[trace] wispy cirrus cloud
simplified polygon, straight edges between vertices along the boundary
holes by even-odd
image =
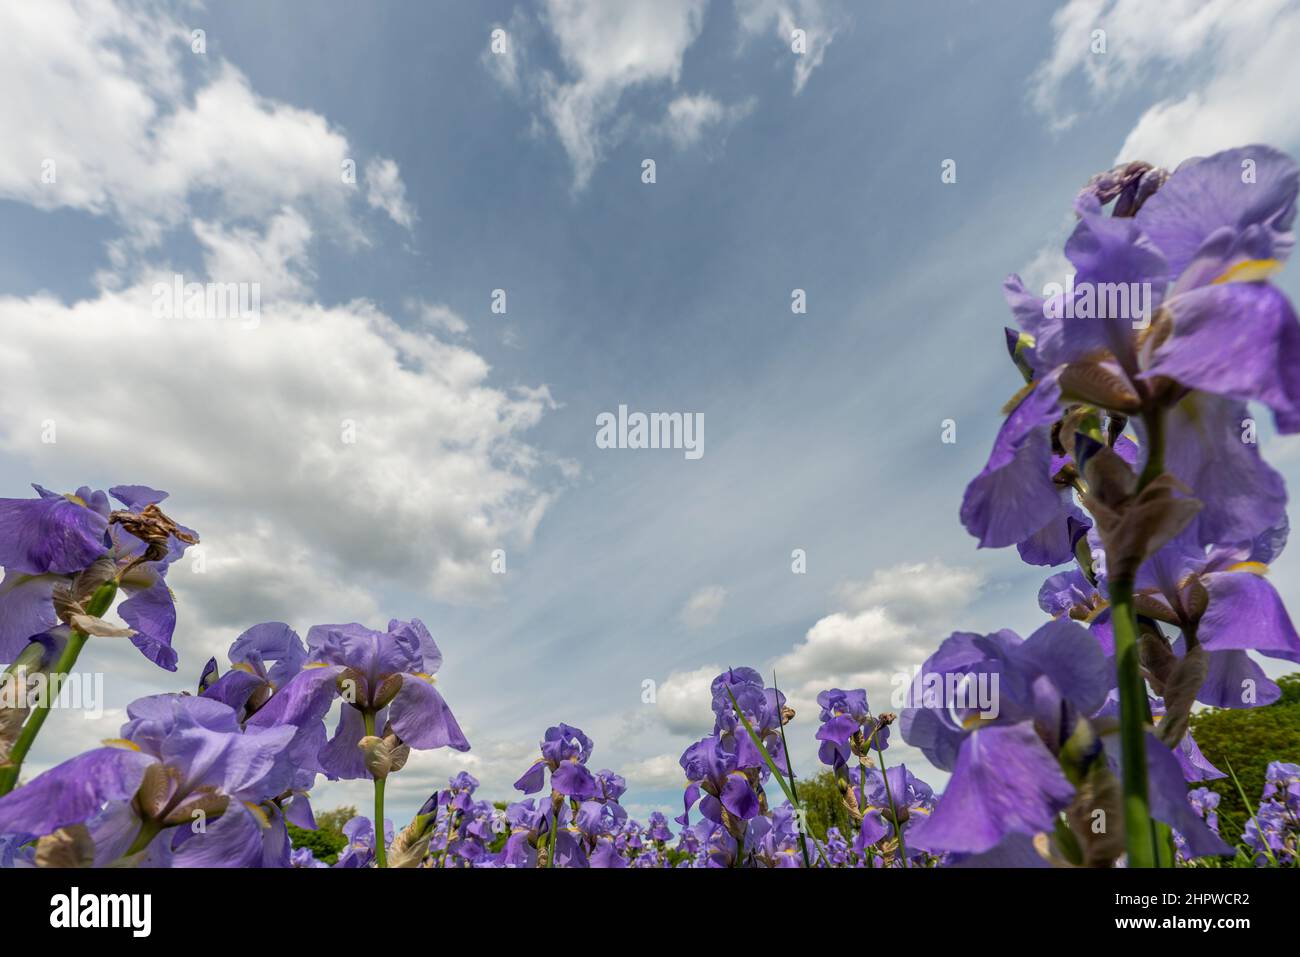
[[[847,10],[836,0],[735,0],[735,8],[744,42],[763,36],[773,37],[789,51],[793,52],[796,30],[802,33],[802,50],[795,55],[793,69],[793,92],[797,95],[803,91],[814,71],[822,65],[829,47],[838,33],[849,25]]]

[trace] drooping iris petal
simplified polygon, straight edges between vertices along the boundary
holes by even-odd
[[[174,867],[198,867],[243,868],[262,866],[265,852],[266,833],[271,827],[270,822],[238,802],[232,802],[224,814],[206,823],[203,831],[189,835],[175,848],[172,859]]]
[[[316,822],[310,800],[309,795],[303,792],[295,792],[288,802],[283,807],[285,820],[298,827],[309,830],[316,830],[318,826]]]
[[[438,691],[430,682],[408,673],[403,679],[402,687],[389,706],[389,725],[407,745],[420,749],[449,747],[466,752],[470,747],[449,707]]]
[[[1058,493],[1060,500],[1059,510],[1046,524],[1030,536],[1017,543],[1017,550],[1022,560],[1028,564],[1043,566],[1056,566],[1074,560],[1074,538],[1071,522],[1086,522],[1084,514],[1073,502],[1069,492],[1063,490]]]
[[[1191,734],[1187,733],[1175,748],[1170,749],[1178,763],[1185,780],[1190,783],[1225,778],[1226,774],[1218,769],[1204,756]]]
[[[860,854],[867,848],[890,835],[892,827],[884,821],[881,813],[882,808],[878,806],[870,806],[864,809],[864,815],[860,828],[853,845],[854,849]]]
[[[106,552],[105,535],[108,524],[105,516],[83,504],[56,495],[34,499],[0,499],[0,563],[7,571],[33,575],[49,573],[74,574],[87,568]]]
[[[1272,704],[1281,697],[1281,689],[1264,673],[1263,669],[1242,650],[1213,651],[1208,653],[1208,671],[1205,681],[1196,696],[1196,700],[1213,707],[1228,708],[1247,708]]]
[[[1187,801],[1187,783],[1177,760],[1167,747],[1153,735],[1147,734],[1146,748],[1150,809],[1152,817],[1169,825],[1182,835],[1192,856],[1229,855],[1233,852],[1198,816]]]
[[[625,868],[629,866],[627,860],[620,855],[614,841],[607,837],[603,837],[598,840],[596,848],[589,858],[589,866],[593,868]]]
[[[1058,417],[1059,387],[1051,376],[1038,383],[1020,402],[1003,424],[984,469],[966,488],[961,508],[961,520],[967,531],[978,539],[981,547],[1001,547],[1017,543],[1033,535],[1056,515],[1060,507],[1061,496],[1050,475],[1051,455],[1049,427]]]
[[[52,604],[53,589],[61,579],[54,575],[31,575],[7,569],[0,585],[0,662],[12,662],[27,645],[32,637],[47,631],[59,623]]]
[[[60,828],[87,821],[99,811],[105,802],[130,799],[139,787],[146,769],[157,760],[148,754],[126,748],[102,747],[83,753],[43,773],[0,799],[0,833],[24,835],[34,837],[49,834]]]
[[[366,734],[364,719],[360,711],[349,704],[341,705],[339,722],[333,735],[319,753],[319,760],[325,774],[332,778],[348,780],[371,777],[364,762],[364,755],[358,744]]]
[[[904,740],[921,751],[932,764],[944,770],[950,770],[955,766],[960,748],[966,734],[945,721],[938,710],[918,706],[905,709],[901,716],[900,725]]]
[[[1261,402],[1274,410],[1279,432],[1290,433],[1300,430],[1300,325],[1287,297],[1269,283],[1233,282],[1203,287],[1175,297],[1168,306],[1173,316],[1172,334],[1157,348],[1143,376],[1167,376],[1190,388],[1216,395]]]
[[[1198,627],[1198,638],[1207,651],[1254,650],[1267,656],[1300,662],[1300,640],[1279,595],[1267,579],[1249,572],[1214,572],[1200,577],[1210,598]]]
[[[575,761],[564,761],[551,774],[551,788],[567,796],[581,800],[596,796],[596,783],[590,771],[583,765]]]
[[[142,821],[133,801],[113,801],[86,823],[95,848],[94,867],[109,867],[125,855],[140,832]],[[155,856],[147,853],[146,858]]]
[[[543,788],[545,782],[546,762],[538,760],[513,784],[514,788],[526,794],[534,794]]]
[[[1255,444],[1242,440],[1250,421],[1246,405],[1239,401],[1193,392],[1165,414],[1165,469],[1190,489],[1203,506],[1190,528],[1199,545],[1230,544],[1250,541],[1285,524],[1287,495],[1283,478],[1264,461]],[[1144,434],[1146,427],[1139,423],[1136,427]],[[1143,446],[1150,447],[1143,434]]]
[[[1109,607],[1099,613],[1089,624],[1089,632],[1096,639],[1104,654],[1108,658],[1112,658],[1115,653],[1114,633],[1111,612]]]
[[[297,767],[314,772],[327,770],[322,764],[319,755],[326,742],[324,719],[333,703],[340,667],[307,668],[299,673],[271,697],[269,701],[247,720],[248,727],[269,727],[290,725],[299,730],[289,748],[290,755]]]
[[[960,855],[950,866],[961,868],[1044,868],[1053,866],[1037,850],[1031,836],[1024,834],[1012,834],[985,852],[977,854]]]
[[[164,579],[159,577],[147,588],[137,592],[119,606],[118,614],[136,632],[128,638],[147,658],[166,670],[177,671],[178,656],[171,644],[176,622],[176,612],[173,600]]]
[[[911,829],[911,844],[931,851],[980,852],[988,850],[1012,833],[1031,834],[1051,830],[1058,814],[1068,803],[1075,792],[1057,763],[1028,722],[1014,725],[983,727],[970,733],[962,745],[950,782],[931,817],[920,820]]]
[[[738,773],[729,775],[719,797],[722,806],[734,816],[742,820],[748,820],[757,816],[760,808],[757,796],[745,775]]]

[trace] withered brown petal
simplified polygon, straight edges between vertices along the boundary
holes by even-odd
[[[77,823],[41,837],[37,842],[35,852],[35,863],[38,868],[88,868],[93,866],[95,855],[95,844],[85,824]]]

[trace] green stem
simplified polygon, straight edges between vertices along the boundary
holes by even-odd
[[[876,748],[881,772],[892,816],[894,826],[898,836],[899,848],[904,870],[908,867],[907,854],[902,825],[899,823],[897,811],[889,784],[883,757],[883,752],[877,739]]]
[[[129,849],[123,854],[123,858],[128,858],[145,849],[155,836],[160,833],[163,827],[162,822],[155,820],[147,820],[142,825],[138,834]]]
[[[377,868],[386,868],[387,864],[384,822],[384,807],[385,779],[377,777],[374,780],[374,825],[376,861]],[[364,715],[364,723],[367,736],[375,736],[375,722],[373,713],[366,711]]]
[[[1129,868],[1149,868],[1157,866],[1156,848],[1149,808],[1147,770],[1145,751],[1147,697],[1145,684],[1140,671],[1138,644],[1138,629],[1133,601],[1133,581],[1117,579],[1110,582],[1110,592],[1120,710],[1120,735],[1122,754],[1123,803]]]
[[[550,869],[554,868],[556,855],[558,835],[558,810],[562,801],[557,801],[558,793],[554,791],[552,793],[552,810],[550,834],[547,862],[547,868]]]
[[[38,702],[19,734],[4,765],[0,766],[0,796],[10,793],[17,784],[22,765],[49,713],[55,694],[47,693],[42,701]],[[71,672],[88,637],[77,629],[70,629],[69,638],[51,674],[51,688],[61,688],[63,678]],[[117,591],[116,581],[102,584],[86,605],[86,612],[93,617],[101,617],[109,610]]]
[[[1165,420],[1162,410],[1155,410],[1143,416],[1149,444],[1146,463],[1139,478],[1138,487],[1139,492],[1164,472],[1165,432]]]
[[[784,722],[780,722],[779,728],[783,754],[789,774],[789,783],[797,815],[803,810],[803,815],[797,819],[799,823],[797,830],[801,852],[805,868],[811,868],[811,863],[804,828],[807,824],[806,809],[799,803],[795,778],[793,773],[792,760],[786,741],[784,730]],[[774,673],[774,688],[776,687]]]

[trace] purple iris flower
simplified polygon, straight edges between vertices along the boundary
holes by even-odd
[[[328,868],[328,865],[316,858],[310,848],[303,847],[294,849],[290,856],[290,866],[295,868],[310,869]]]
[[[547,852],[554,855],[553,868],[586,868],[590,866],[587,843],[578,821],[579,812],[567,803],[561,803],[557,807],[553,805],[553,821],[555,828],[555,841]]]
[[[576,836],[583,844],[583,851],[589,867],[596,868],[625,868],[628,862],[619,854],[618,840],[623,822],[626,821],[626,812],[613,801],[588,800],[583,802],[572,816],[573,826],[576,831]],[[558,865],[563,858],[557,858]]]
[[[684,826],[689,825],[689,811],[699,800],[701,813],[710,822],[723,823],[725,814],[736,821],[746,821],[760,814],[760,802],[753,783],[745,770],[740,767],[737,755],[725,749],[717,736],[711,735],[689,746],[679,759],[689,784],[684,794],[684,814],[675,819]]]
[[[785,802],[768,815],[757,818],[752,822],[752,834],[751,839],[754,849],[753,860],[762,866],[773,868],[798,868],[803,866],[794,811],[789,802]]]
[[[859,794],[865,790],[866,802],[860,808],[862,820],[853,844],[853,849],[860,857],[865,857],[871,847],[901,831],[910,857],[919,856],[919,848],[912,846],[911,835],[915,824],[931,815],[936,805],[936,799],[932,788],[909,771],[904,764],[898,764],[881,773],[877,768],[866,769],[866,784],[864,790],[858,767],[850,770],[850,783]],[[896,853],[893,863],[902,864]]]
[[[1278,866],[1294,866],[1300,858],[1300,821],[1294,809],[1281,802],[1270,799],[1261,800],[1243,827],[1243,842],[1252,852],[1256,865],[1272,864],[1275,860]]]
[[[447,828],[442,846],[445,850],[440,864],[444,867],[472,867],[483,866],[491,856],[487,846],[494,840],[498,828],[497,810],[491,802],[470,800],[463,809],[454,813],[454,817],[448,820]]]
[[[436,801],[438,805],[450,807],[452,811],[465,812],[473,802],[473,795],[479,786],[479,780],[467,772],[462,771],[449,779],[449,787],[439,792],[436,796]]]
[[[854,747],[861,756],[865,756],[878,745],[882,751],[888,747],[888,725],[879,721],[870,714],[865,689],[848,690],[830,689],[818,694],[817,702],[821,709],[819,717],[822,723],[815,736],[821,743],[818,754],[821,762],[834,768],[846,766]]]
[[[1268,704],[1279,699],[1280,689],[1246,653],[1253,650],[1265,656],[1300,662],[1300,639],[1281,599],[1264,574],[1286,543],[1285,515],[1280,526],[1263,530],[1255,539],[1238,545],[1205,547],[1198,544],[1195,529],[1190,528],[1171,541],[1140,568],[1134,587],[1143,616],[1179,628],[1182,634],[1171,648],[1180,658],[1187,648],[1189,634],[1207,654],[1208,673],[1196,696],[1199,701],[1215,707],[1238,708]],[[1047,599],[1049,607],[1058,607],[1085,591],[1078,578],[1054,576],[1056,592]],[[1113,654],[1113,638],[1107,618],[1097,614],[1092,630],[1108,656]],[[1099,591],[1087,600],[1104,607]],[[1075,604],[1069,614],[1079,618],[1081,604]],[[1099,587],[1106,585],[1102,574]]]
[[[608,769],[597,771],[596,776],[597,787],[595,796],[597,800],[608,802],[617,802],[627,790],[627,783],[625,778]]]
[[[1008,836],[1049,830],[1075,793],[1055,755],[1079,716],[1087,716],[1101,706],[1111,685],[1109,670],[1098,643],[1073,621],[1061,620],[1049,623],[1024,640],[1008,630],[985,636],[956,632],[926,662],[909,693],[909,705],[901,719],[903,737],[938,767],[952,771],[952,777],[932,816],[914,825],[914,844],[921,849],[974,853],[989,850]]]
[[[1092,581],[1080,568],[1076,567],[1055,574],[1046,579],[1038,593],[1038,606],[1054,618],[1066,617],[1087,626],[1109,656],[1113,654],[1114,640],[1110,625],[1109,602],[1102,593],[1104,584]]]
[[[578,728],[561,723],[546,730],[541,746],[541,757],[515,782],[514,787],[526,794],[532,794],[542,790],[546,783],[546,772],[550,771],[550,787],[552,792],[581,801],[596,796],[598,783],[585,765],[593,746],[592,741]]]
[[[548,832],[549,819],[545,808],[537,807],[534,798],[510,804],[506,810],[506,822],[509,828],[509,836],[498,857],[498,866],[514,868],[532,868],[537,866],[537,847],[542,835]]]
[[[366,736],[365,715],[373,716],[375,737],[397,736],[403,746],[423,750],[448,747],[464,752],[470,747],[449,707],[434,686],[434,675],[442,663],[442,655],[421,620],[402,621],[393,619],[383,633],[358,624],[318,625],[310,629],[307,636],[308,662],[254,717],[251,723],[291,721],[299,725],[324,718],[337,693],[343,700],[336,732],[318,751],[319,768],[331,778],[353,779],[371,777],[359,742]]]
[[[647,835],[651,840],[659,842],[669,842],[672,838],[672,834],[668,826],[667,817],[661,812],[655,811],[650,814],[647,831]]]
[[[234,709],[242,726],[263,727],[290,725],[297,729],[289,748],[295,774],[287,798],[279,802],[288,822],[306,829],[315,829],[316,825],[308,794],[318,774],[325,770],[318,758],[326,742],[325,726],[321,719],[328,702],[326,695],[318,693],[314,708],[307,705],[290,687],[292,681],[301,671],[308,654],[298,634],[285,623],[269,622],[251,627],[234,640],[227,654],[234,667],[224,675],[220,675],[215,658],[208,661],[199,680],[199,696],[221,702]]]
[[[1219,834],[1218,819],[1216,809],[1220,801],[1220,794],[1204,787],[1190,790],[1187,795],[1188,802],[1194,811],[1215,835]],[[1193,859],[1187,848],[1187,839],[1178,831],[1174,829],[1173,836],[1180,860],[1189,861]]]
[[[988,548],[1018,543],[1029,562],[1055,564],[1069,559],[1058,534],[1043,535],[1071,509],[1055,428],[1066,408],[1081,401],[1123,416],[1140,411],[1140,395],[1160,391],[1170,408],[1165,468],[1204,505],[1196,536],[1203,545],[1240,542],[1277,523],[1285,500],[1280,479],[1240,437],[1245,400],[1271,406],[1279,432],[1300,432],[1300,323],[1283,293],[1262,280],[1290,254],[1298,177],[1294,162],[1265,146],[1252,146],[1186,162],[1164,181],[1146,177],[1140,202],[1135,194],[1111,217],[1099,205],[1114,190],[1090,188],[1075,207],[1080,221],[1065,250],[1076,269],[1076,296],[1106,287],[1149,289],[1148,326],[1134,329],[1135,314],[1079,316],[1027,291],[1017,276],[1006,283],[1008,304],[1029,337],[1029,348],[1017,347],[1016,356],[1032,380],[1027,394],[1017,400],[997,438],[986,468],[969,484],[962,508],[963,525]],[[1247,163],[1255,175],[1242,175]]]
[[[148,659],[168,670],[177,670],[177,656],[171,645],[176,619],[174,601],[164,579],[168,566],[199,540],[193,531],[173,523],[157,506],[168,494],[142,486],[115,486],[109,493],[126,507],[114,512],[105,493],[82,487],[74,494],[64,496],[35,485],[36,499],[0,499],[0,563],[6,571],[0,586],[0,660],[13,661],[30,639],[56,628],[61,620],[85,631],[127,637]],[[84,613],[79,604],[90,596],[80,586],[91,592],[101,583],[116,580],[128,597],[117,609],[128,629],[119,629]],[[55,596],[62,593],[60,612]]]
[[[1171,747],[1170,751],[1185,781],[1191,783],[1220,779],[1227,776],[1205,757],[1190,732],[1186,732],[1177,744]],[[1119,757],[1117,735],[1119,728],[1119,706],[1118,691],[1112,690],[1101,708],[1090,717],[1090,724],[1117,763]],[[1157,726],[1165,716],[1166,710],[1163,699],[1148,695],[1148,707]]]
[[[234,710],[216,700],[180,695],[157,695],[132,702],[120,742],[84,753],[58,765],[0,799],[0,833],[37,837],[80,823],[88,826],[96,847],[96,865],[107,865],[129,853],[145,864],[159,866],[280,866],[287,863],[289,850],[283,815],[274,800],[288,790],[295,774],[288,748],[297,730],[294,726],[242,729]]]
[[[724,748],[737,754],[737,767],[754,771],[761,782],[769,775],[768,763],[750,735],[751,730],[779,770],[788,773],[787,761],[782,742],[782,727],[793,715],[793,711],[787,708],[785,695],[774,689],[765,688],[761,675],[752,668],[733,668],[716,677],[711,685],[712,707],[716,717],[714,732]],[[747,731],[736,711],[737,705],[750,727]]]
[[[854,866],[849,843],[844,838],[838,827],[832,826],[827,829],[826,838],[823,844],[826,863],[833,868],[845,868]]]
[[[367,817],[358,815],[352,818],[343,826],[343,833],[348,842],[336,861],[335,867],[344,869],[367,868],[373,864],[376,856],[374,823]],[[386,819],[384,823],[385,829],[385,845],[391,844],[394,836],[392,821]]]
[[[200,680],[200,694],[226,703],[246,718],[263,706],[275,691],[283,687],[300,672],[307,659],[307,651],[297,633],[284,622],[266,622],[249,628],[235,639],[227,654],[233,666],[225,675],[218,675],[215,658],[209,661]]]
[[[1300,765],[1288,762],[1272,761],[1267,765],[1265,784],[1261,797],[1266,800],[1277,800],[1286,805],[1293,814],[1300,814]]]

